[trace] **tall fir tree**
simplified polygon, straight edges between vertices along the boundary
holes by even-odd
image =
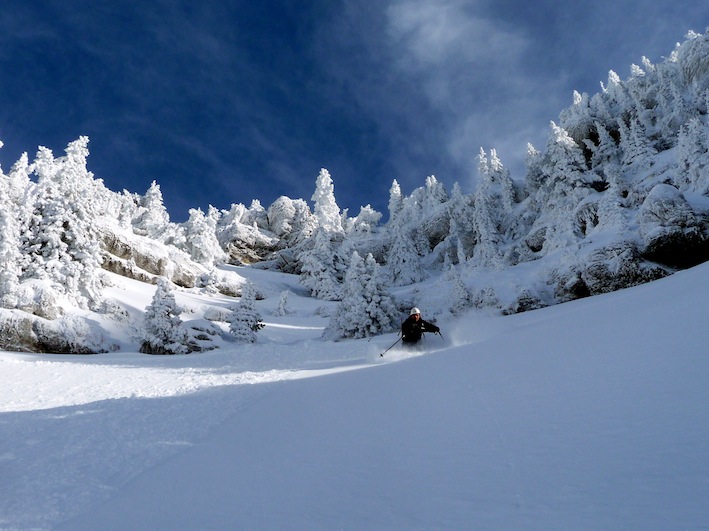
[[[5,308],[13,308],[18,304],[17,292],[22,271],[21,267],[22,259],[20,251],[20,235],[19,226],[15,218],[14,212],[8,201],[0,197],[0,305]]]
[[[403,207],[403,201],[402,192],[399,183],[395,180],[394,180],[390,189],[389,193],[390,195],[388,204],[389,218],[390,224],[395,219]]]
[[[311,199],[314,203],[314,214],[320,228],[330,232],[334,232],[338,233],[343,231],[340,208],[338,206],[335,199],[333,181],[328,171],[322,168],[318,176],[316,182],[316,188]]]

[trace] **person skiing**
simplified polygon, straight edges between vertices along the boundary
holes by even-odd
[[[424,332],[440,333],[440,327],[422,319],[420,310],[416,307],[411,309],[409,317],[402,323],[401,330],[401,338],[403,343],[409,345],[414,345],[420,340]]]

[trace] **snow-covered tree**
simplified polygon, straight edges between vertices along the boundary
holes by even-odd
[[[382,214],[374,210],[369,204],[360,208],[360,211],[356,217],[348,219],[347,234],[352,234],[360,236],[371,234],[381,220]]]
[[[254,287],[249,283],[245,283],[242,287],[242,292],[239,304],[235,306],[229,318],[230,324],[229,328],[231,336],[240,342],[253,343],[257,339],[256,335],[258,331],[264,327],[261,316],[257,310],[255,305],[256,295]]]
[[[55,288],[74,300],[81,306],[96,306],[100,303],[103,280],[100,267],[102,260],[98,230],[95,222],[102,210],[104,189],[100,183],[95,182],[91,173],[86,170],[86,163],[88,138],[83,137],[67,146],[65,157],[55,159],[51,151],[41,147],[31,168],[37,176],[37,183],[27,196],[28,216],[22,227],[22,243],[30,258],[24,272],[25,278],[44,278],[52,282]]]
[[[641,171],[649,168],[657,152],[652,145],[645,132],[644,128],[637,120],[633,120],[627,128],[621,121],[620,132],[621,141],[620,146],[623,153],[621,162],[626,167],[636,171]]]
[[[185,249],[195,261],[209,267],[226,261],[226,254],[221,247],[216,235],[218,212],[211,205],[208,217],[198,208],[189,210],[189,218],[184,225],[185,243],[184,245]]]
[[[144,195],[140,200],[139,208],[133,221],[133,225],[134,231],[138,234],[145,235],[153,239],[162,240],[166,235],[170,222],[168,212],[164,205],[162,192],[156,181],[152,181],[151,185]]]
[[[379,267],[370,253],[364,261],[355,250],[350,260],[350,266],[345,277],[344,288],[344,296],[331,319],[324,335],[330,337],[362,338],[393,330],[396,326],[397,310],[385,287]]]
[[[629,228],[630,223],[628,217],[629,215],[624,207],[620,189],[616,179],[611,175],[611,183],[609,188],[602,194],[598,204],[598,208],[596,213],[598,230],[602,230],[613,237],[619,239],[623,240],[628,238]]]
[[[274,311],[274,316],[285,316],[290,314],[293,312],[289,306],[289,300],[290,290],[285,290],[280,293],[278,306]]]
[[[472,306],[472,295],[470,291],[465,285],[457,268],[450,262],[447,259],[444,265],[445,277],[449,287],[449,296],[448,303],[451,313],[456,314]]]
[[[327,231],[339,233],[343,230],[342,226],[340,209],[337,204],[335,198],[333,181],[328,171],[322,168],[318,176],[316,182],[316,188],[311,199],[314,203],[314,214],[319,227]]]
[[[546,214],[543,218],[538,218],[536,224],[542,223],[546,234],[543,249],[547,252],[577,244],[577,228],[573,214],[576,205],[593,190],[588,187],[585,160],[581,149],[565,130],[552,122],[546,153],[540,166],[541,178],[535,199]]]
[[[268,229],[291,244],[295,244],[311,236],[316,228],[316,222],[306,202],[301,199],[294,200],[282,195],[268,207],[267,214]]]
[[[21,155],[19,160],[12,166],[7,176],[7,198],[11,204],[18,205],[23,205],[24,197],[33,184],[29,177],[31,170],[28,160],[28,156],[26,152]]]
[[[481,178],[478,182],[473,210],[473,230],[476,237],[476,244],[473,255],[473,263],[486,268],[501,269],[504,265],[504,246],[506,239],[510,237],[514,226],[513,212],[514,196],[514,186],[509,174],[497,156],[496,151],[492,148],[489,161],[485,152],[481,147],[479,158],[479,170]]]
[[[425,278],[425,274],[420,253],[417,249],[415,237],[419,228],[413,221],[409,221],[409,213],[403,208],[392,228],[391,241],[386,264],[387,270],[394,286],[404,286],[419,282]]]
[[[709,134],[700,119],[694,118],[681,128],[678,138],[676,153],[679,172],[675,182],[681,190],[705,194],[709,193],[709,180],[707,176],[709,172]]]
[[[182,310],[177,304],[169,282],[165,277],[158,277],[156,290],[151,303],[146,309],[143,326],[142,342],[140,348],[140,352],[150,354],[185,354],[189,352],[187,345],[188,336],[182,325],[180,317]]]
[[[598,137],[597,144],[587,139],[585,142],[586,147],[591,151],[591,167],[593,168],[609,164],[615,164],[620,163],[620,150],[618,145],[612,137],[604,124],[597,120],[594,124],[595,131]]]
[[[7,202],[0,198],[0,306],[7,308],[14,308],[17,302],[17,291],[22,270],[21,268],[22,260],[20,249],[19,227],[13,212]]]
[[[341,287],[338,280],[338,273],[335,262],[335,248],[331,239],[331,233],[320,228],[316,232],[313,247],[302,253],[299,258],[302,264],[301,269],[300,283],[309,289],[313,297],[329,301],[341,300]]]
[[[390,195],[388,204],[389,218],[389,222],[392,222],[396,217],[403,207],[403,201],[402,192],[399,183],[395,180],[394,180],[390,189]]]
[[[454,258],[453,263],[464,263],[472,254],[475,243],[473,222],[474,200],[473,196],[464,194],[458,182],[456,182],[452,189],[450,199],[447,204],[449,223],[449,233],[448,238],[451,246],[450,249],[455,249],[454,254],[448,252],[450,260]]]

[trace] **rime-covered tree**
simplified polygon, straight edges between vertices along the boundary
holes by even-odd
[[[0,197],[0,306],[7,308],[14,308],[17,302],[17,291],[22,271],[22,257],[20,251],[19,227],[13,211],[7,201]]]
[[[698,118],[691,120],[681,128],[678,138],[676,153],[679,172],[675,182],[681,190],[705,194],[709,193],[709,181],[706,177],[709,173],[709,134],[706,127]]]
[[[301,268],[300,283],[309,289],[313,297],[330,301],[341,300],[341,288],[338,278],[338,272],[335,262],[335,247],[331,239],[331,233],[320,228],[316,232],[312,248],[301,253],[299,259],[302,263]]]
[[[479,156],[479,170],[481,177],[477,185],[473,210],[473,230],[476,237],[476,244],[473,255],[473,264],[494,269],[504,268],[504,245],[511,236],[514,230],[515,221],[513,217],[514,195],[514,186],[509,174],[500,161],[494,149],[491,150],[489,161],[482,147]]]
[[[382,214],[374,210],[370,204],[360,207],[360,211],[356,217],[348,219],[348,225],[346,231],[348,235],[362,236],[371,234],[381,220]]]
[[[42,278],[50,280],[55,288],[74,300],[81,306],[96,306],[101,300],[102,276],[100,267],[102,260],[96,223],[96,219],[102,212],[105,189],[101,184],[94,181],[93,176],[86,168],[88,138],[82,137],[68,145],[65,157],[55,159],[50,150],[41,147],[31,168],[37,176],[37,183],[27,196],[29,214],[23,226],[23,246],[27,251],[29,258],[25,273],[25,278]]]
[[[255,305],[256,295],[253,286],[249,283],[245,283],[242,287],[242,292],[239,304],[234,307],[229,318],[230,324],[229,328],[231,336],[240,342],[251,343],[255,342],[257,338],[256,333],[264,327],[261,316],[257,310]]]
[[[27,192],[33,185],[29,177],[31,170],[28,160],[28,156],[26,152],[21,155],[19,160],[12,166],[7,176],[7,198],[10,203],[19,206],[24,205],[24,198]]]
[[[390,229],[391,233],[391,241],[386,264],[386,268],[394,286],[404,286],[419,282],[425,278],[425,274],[421,257],[417,249],[415,237],[419,227],[410,217],[416,214],[404,208],[399,214]]]
[[[293,313],[289,306],[289,300],[290,290],[285,290],[280,293],[278,306],[274,311],[274,316],[285,316]]]
[[[620,132],[621,141],[620,146],[623,153],[621,163],[627,168],[634,171],[641,171],[649,168],[657,152],[652,145],[646,134],[643,126],[636,120],[632,120],[629,127],[624,125],[621,121]]]
[[[610,186],[601,196],[596,213],[598,230],[602,230],[616,239],[623,240],[628,238],[630,221],[628,220],[629,215],[624,207],[620,189],[613,173],[611,173]],[[609,172],[615,172],[615,169],[609,169]]]
[[[169,282],[165,277],[158,277],[156,290],[151,303],[146,309],[144,317],[142,336],[142,341],[139,352],[150,354],[185,354],[189,352],[187,345],[188,335],[182,327],[180,316],[182,310],[177,304]]]
[[[185,243],[184,245],[185,249],[195,261],[209,267],[226,261],[226,254],[221,247],[216,235],[217,225],[217,210],[210,206],[210,215],[206,216],[199,208],[189,210],[189,218],[184,225]]]
[[[331,319],[325,334],[328,337],[362,338],[393,330],[396,325],[397,310],[385,287],[379,267],[370,253],[364,261],[355,250],[351,257],[343,288],[344,296]]]
[[[157,240],[162,240],[167,234],[170,222],[169,215],[164,205],[162,192],[156,181],[153,181],[143,197],[140,198],[139,208],[133,221],[133,230],[138,234],[144,235]]]
[[[399,183],[395,180],[394,180],[390,189],[390,195],[388,204],[389,218],[389,222],[392,222],[397,216],[403,207],[403,201],[402,192]]]
[[[611,135],[606,127],[600,121],[596,120],[594,126],[596,133],[598,137],[597,144],[588,139],[585,140],[585,145],[591,152],[591,167],[594,168],[599,166],[603,166],[607,164],[616,164],[620,163],[621,152],[618,145]]]
[[[543,224],[545,232],[544,250],[548,252],[577,244],[576,228],[573,211],[578,203],[591,192],[586,181],[584,156],[581,149],[565,130],[552,122],[547,148],[540,166],[541,180],[535,199],[546,215],[534,222]]]
[[[447,204],[449,223],[449,237],[452,250],[455,246],[455,259],[452,263],[464,263],[472,254],[475,242],[474,235],[473,220],[474,200],[473,195],[465,195],[457,181],[452,188],[450,199]],[[453,253],[448,253],[450,259],[454,258]]]
[[[316,182],[316,188],[311,199],[314,203],[314,214],[319,227],[327,231],[339,233],[343,231],[340,209],[337,204],[335,198],[333,181],[328,171],[322,168],[318,176]]]
[[[449,296],[448,303],[451,313],[456,314],[472,306],[472,295],[470,291],[465,285],[458,270],[450,261],[446,260],[446,263],[444,264],[445,278],[449,287]]]

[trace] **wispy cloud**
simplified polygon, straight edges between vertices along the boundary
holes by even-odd
[[[501,24],[486,10],[484,2],[457,0],[393,0],[378,4],[378,9],[364,9],[348,4],[328,28],[328,48],[320,52],[329,66],[330,73],[347,89],[349,97],[373,123],[387,152],[389,178],[397,178],[405,187],[421,186],[425,176],[432,173],[449,184],[455,181],[471,186],[477,172],[475,158],[481,146],[497,148],[502,154],[513,154],[511,165],[522,171],[526,142],[540,138],[540,130],[548,125],[548,118],[541,121],[539,130],[530,130],[530,119],[540,108],[532,96],[539,87],[539,79],[524,65],[531,52],[529,39],[524,30]],[[520,141],[513,150],[514,141]]]
[[[456,161],[457,168],[462,174],[454,178],[469,176],[474,167],[474,159],[480,146],[501,139],[502,131],[514,129],[514,115],[519,116],[520,93],[534,81],[523,74],[521,66],[528,51],[529,41],[521,31],[515,32],[496,23],[485,11],[484,3],[459,0],[396,0],[386,10],[390,43],[400,52],[396,65],[402,73],[407,73],[425,88],[425,93],[432,107],[444,117],[439,134],[439,148]]]

